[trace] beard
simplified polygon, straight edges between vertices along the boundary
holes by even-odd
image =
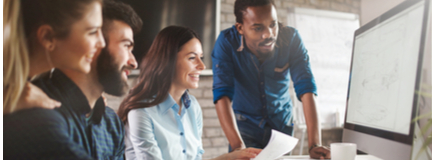
[[[103,86],[105,92],[112,95],[117,96],[121,96],[125,95],[129,88],[127,81],[122,78],[122,71],[125,67],[121,67],[121,70],[119,65],[115,63],[114,59],[111,55],[116,53],[111,53],[106,47],[104,48],[103,48],[97,60],[97,69],[98,79],[99,83]]]
[[[257,58],[263,61],[273,56],[275,49],[274,47],[271,51],[265,52],[261,52],[260,50],[256,50],[256,51],[258,55],[257,54]],[[272,37],[269,38],[259,44],[259,46],[263,45],[270,42],[276,43],[276,39]]]

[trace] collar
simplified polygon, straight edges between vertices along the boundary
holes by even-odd
[[[58,88],[58,93],[52,93],[57,95],[61,98],[62,106],[72,110],[80,115],[84,115],[92,111],[88,101],[84,94],[78,86],[69,78],[65,74],[56,68],[49,77],[49,80],[54,87]],[[101,96],[96,102],[93,111],[92,116],[89,118],[96,123],[100,123],[102,117],[105,111],[105,104]]]
[[[161,110],[162,114],[166,114],[170,108],[177,104],[176,103],[175,101],[169,93],[168,96],[163,102],[158,105],[160,108],[160,112]],[[182,102],[184,107],[187,109],[190,107],[191,101],[189,96],[188,91],[185,91],[181,98],[181,102]]]

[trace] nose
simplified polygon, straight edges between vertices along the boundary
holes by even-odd
[[[132,69],[136,69],[138,66],[138,64],[136,60],[134,54],[133,56],[132,52],[129,52],[129,55],[128,64]]]
[[[199,58],[198,57],[199,61],[197,67],[198,70],[202,70],[206,69],[206,67],[203,61]]]
[[[96,45],[98,48],[104,48],[106,45],[104,38],[102,34],[102,32],[99,28],[98,35],[98,37]]]
[[[266,29],[264,29],[264,31],[262,35],[262,39],[267,39],[271,37],[273,37],[274,33],[273,34],[273,29],[270,27],[266,27]]]

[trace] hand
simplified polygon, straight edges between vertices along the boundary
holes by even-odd
[[[232,152],[226,154],[227,160],[240,160],[244,159],[245,160],[249,160],[250,158],[254,158],[260,153],[262,149],[252,148],[245,148],[247,149],[236,150]]]
[[[27,82],[19,99],[16,107],[13,112],[16,111],[24,109],[28,109],[38,107],[38,108],[53,109],[61,106],[61,103],[50,98],[44,93],[41,89],[29,82]]]
[[[331,157],[330,151],[327,147],[321,146],[317,146],[312,148],[311,149],[309,152],[311,158],[318,159],[330,159]]]

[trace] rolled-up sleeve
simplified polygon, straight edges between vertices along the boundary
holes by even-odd
[[[141,109],[132,110],[128,113],[129,137],[132,144],[135,155],[130,157],[136,157],[136,159],[141,160],[149,159],[156,160],[162,160],[162,154],[154,135],[152,121],[150,117],[146,111]]]
[[[234,93],[234,74],[232,58],[231,53],[232,47],[228,40],[225,37],[224,32],[221,32],[215,44],[214,48],[212,52],[212,59],[213,67],[212,65],[213,73],[213,88],[214,104],[218,100],[224,96],[229,97],[232,101]]]
[[[307,53],[307,50],[304,45],[299,34],[296,29],[293,29],[293,35],[291,40],[290,41],[290,62],[290,70],[291,76],[294,86],[297,97],[300,101],[301,94],[302,95],[306,93],[312,93],[316,95],[317,95],[317,89],[311,68],[310,63],[309,57]]]

